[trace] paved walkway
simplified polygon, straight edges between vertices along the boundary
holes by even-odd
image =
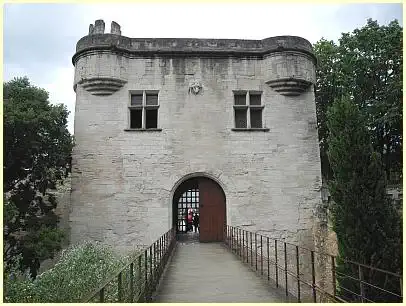
[[[236,256],[219,243],[201,243],[194,241],[190,242],[179,242],[172,259],[168,264],[167,270],[164,275],[153,302],[268,302],[285,302],[286,298],[280,290],[276,291],[264,280],[259,277],[239,260]]]

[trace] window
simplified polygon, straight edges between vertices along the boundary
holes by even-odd
[[[264,130],[269,130],[263,127],[262,113],[264,106],[261,101],[261,92],[253,91],[236,92],[234,94],[234,112],[235,130],[253,130],[257,129]]]
[[[129,108],[130,119],[129,121],[130,125],[130,129],[145,130],[158,129],[158,110],[159,106],[158,99],[158,91],[141,91],[139,92],[135,92],[131,94],[131,100]]]

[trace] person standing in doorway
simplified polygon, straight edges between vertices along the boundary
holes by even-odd
[[[193,212],[191,211],[189,211],[187,219],[187,231],[193,231],[193,225],[192,227],[193,221]]]
[[[193,219],[194,231],[197,232],[199,231],[199,215],[196,213],[195,212]]]

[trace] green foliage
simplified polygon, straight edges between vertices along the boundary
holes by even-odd
[[[386,181],[380,154],[373,150],[366,122],[369,118],[360,112],[356,104],[347,95],[342,100],[337,100],[327,112],[327,123],[329,131],[328,144],[328,156],[334,177],[330,180],[329,186],[333,201],[331,208],[333,228],[337,235],[339,254],[340,258],[347,258],[368,265],[395,272],[402,273],[402,264],[401,219],[399,214],[389,202],[386,193]],[[387,288],[395,284],[390,284],[377,273],[370,271],[365,276],[366,281]],[[358,270],[339,261],[338,271],[354,277],[358,277]],[[352,284],[350,279],[339,278],[340,285],[359,293],[358,284]],[[369,290],[369,298],[391,298],[380,292]],[[342,293],[349,298],[355,298],[347,293]]]
[[[13,271],[12,273],[6,274],[5,281],[5,300],[8,302],[81,302],[83,298],[90,294],[95,290],[103,283],[116,274],[124,265],[128,263],[129,258],[119,256],[110,248],[97,243],[89,242],[71,247],[63,252],[58,262],[52,269],[48,270],[40,275],[34,280]],[[117,291],[116,286],[106,293],[106,298],[114,299],[117,295]]]
[[[4,100],[4,165],[3,169],[4,177],[3,185],[4,211],[4,258],[7,271],[11,263],[17,255],[21,255],[18,265],[22,272],[29,267],[32,277],[36,276],[41,261],[54,256],[55,252],[59,250],[64,233],[57,229],[58,219],[54,212],[57,204],[54,196],[49,191],[55,187],[57,182],[62,180],[70,170],[70,157],[73,144],[73,140],[67,129],[67,118],[69,113],[64,105],[51,105],[48,100],[48,93],[44,90],[31,85],[27,77],[15,79],[3,84]]]
[[[328,147],[326,142],[329,132],[326,120],[327,109],[336,99],[346,95],[350,96],[365,116],[365,122],[369,129],[369,134],[375,151],[381,154],[384,167],[387,175],[391,172],[400,172],[402,168],[402,79],[403,59],[402,44],[403,30],[397,21],[393,21],[386,26],[381,26],[375,21],[369,19],[366,25],[360,29],[356,29],[351,33],[343,33],[338,44],[322,39],[315,44],[314,49],[318,59],[316,93],[316,108],[317,112],[323,176],[327,178],[331,178],[331,171],[327,154]]]

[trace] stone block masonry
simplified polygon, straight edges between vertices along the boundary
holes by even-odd
[[[79,40],[73,60],[75,68],[74,87],[76,94],[75,127],[75,146],[73,156],[72,191],[72,206],[70,212],[71,244],[86,239],[102,241],[124,251],[132,250],[138,245],[149,245],[172,226],[172,201],[175,185],[188,175],[199,173],[215,179],[223,187],[226,197],[227,223],[260,232],[313,248],[315,227],[317,223],[315,212],[320,204],[321,172],[317,134],[314,90],[316,61],[309,42],[301,37],[281,36],[258,40],[202,39],[142,39],[122,36],[120,26],[113,21],[110,34],[104,34],[104,22],[99,20],[90,26],[88,35]],[[157,126],[153,129],[130,129],[130,110],[131,94],[158,94]],[[260,128],[254,128],[254,116],[245,105],[248,128],[236,128],[235,94],[245,94],[248,101],[250,93],[260,95]]]

